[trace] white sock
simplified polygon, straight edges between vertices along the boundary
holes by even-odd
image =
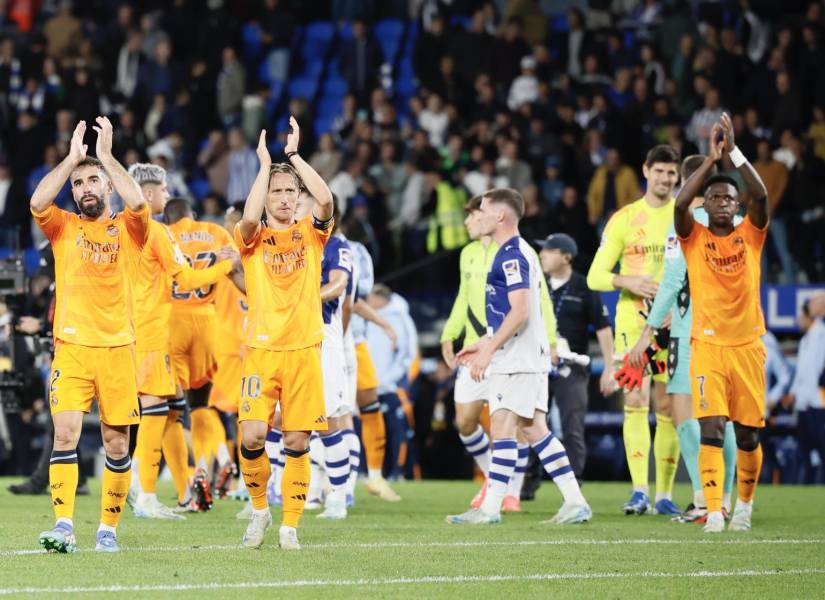
[[[349,449],[343,438],[341,431],[337,431],[329,435],[320,436],[324,447],[324,464],[331,487],[331,491],[327,499],[327,503],[346,504],[346,487],[349,477],[350,466]]]
[[[138,495],[137,502],[138,504],[149,503],[149,502],[153,503],[157,501],[156,493],[149,493],[140,491]]]
[[[225,466],[231,461],[231,457],[227,447],[225,443],[221,442],[219,445],[217,455],[218,462],[221,467]]]
[[[114,534],[116,533],[116,527],[111,526],[101,523],[100,524],[97,531],[100,532],[110,532]]]
[[[706,505],[703,492],[701,489],[698,491],[694,491],[693,499],[693,503],[695,507],[699,507],[706,508]]]
[[[468,436],[458,434],[467,451],[474,459],[480,470],[487,476],[490,469],[491,454],[490,447],[490,440],[483,428],[479,425],[476,430]]]
[[[655,502],[657,502],[664,499],[672,500],[672,493],[660,492],[657,491],[655,495]]]
[[[310,435],[309,449],[311,473],[309,490],[307,498],[312,499],[322,500],[323,498],[326,480],[326,474],[324,468],[324,447],[319,435],[314,432]]]
[[[381,479],[383,478],[382,469],[378,468],[376,469],[370,468],[368,468],[368,478],[371,480]]]
[[[731,492],[725,492],[723,495],[722,506],[729,512],[730,512],[732,505],[732,503]]]
[[[486,495],[480,509],[487,515],[496,515],[500,513],[502,502],[507,493],[509,482],[514,472],[518,456],[517,442],[512,439],[506,439],[494,440],[491,460],[487,483]]]
[[[552,433],[548,433],[542,440],[532,446],[537,454],[545,470],[551,477],[561,492],[566,504],[580,505],[586,503],[569,462],[566,452],[562,444]]]
[[[519,443],[517,448],[518,454],[513,476],[511,477],[508,485],[507,496],[512,496],[516,498],[520,498],[520,494],[524,479],[529,456],[529,444],[523,444]]]
[[[275,429],[271,429],[267,434],[265,445],[266,452],[271,466],[272,479],[275,490],[281,490],[281,479],[284,466],[284,449],[282,431]]]
[[[65,525],[70,529],[73,531],[73,520],[69,518],[63,517],[57,519],[55,525],[61,524]]]
[[[349,477],[346,488],[346,495],[354,495],[356,483],[359,473],[361,461],[361,444],[359,438],[352,429],[346,429],[341,432],[345,443],[349,450],[350,468]]]

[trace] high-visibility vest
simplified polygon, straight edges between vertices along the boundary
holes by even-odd
[[[443,181],[436,186],[436,205],[434,213],[429,219],[429,229],[427,239],[427,251],[432,254],[440,248],[447,250],[460,248],[467,244],[469,240],[468,235],[463,223],[465,216],[464,207],[467,201],[466,192],[462,189],[455,189],[447,182]]]

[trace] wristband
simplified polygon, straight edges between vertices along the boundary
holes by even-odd
[[[288,160],[291,160],[291,157],[296,155],[299,153],[296,151],[286,152],[286,156]]]
[[[746,158],[741,151],[736,145],[733,150],[728,154],[735,168],[738,168],[747,162]]]

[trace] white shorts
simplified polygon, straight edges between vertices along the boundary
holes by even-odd
[[[346,377],[345,386],[345,399],[348,406],[353,414],[359,414],[357,400],[357,361],[354,341],[350,338],[349,340],[345,338],[345,344],[344,348]]]
[[[454,402],[457,404],[466,404],[481,400],[482,401],[488,401],[490,396],[488,392],[489,380],[490,379],[486,378],[479,382],[474,381],[470,375],[469,369],[460,365],[457,370],[454,389]]]
[[[349,407],[346,396],[346,372],[344,348],[330,344],[322,343],[321,352],[321,362],[324,384],[324,395],[327,417],[339,417],[349,413]]]
[[[537,411],[548,412],[548,375],[544,373],[525,373],[501,374],[493,373],[486,378],[490,397],[488,401],[490,414],[500,409],[506,409],[524,418],[532,419]]]

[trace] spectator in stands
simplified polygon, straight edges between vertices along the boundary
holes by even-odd
[[[367,342],[374,356],[376,371],[379,380],[378,393],[386,421],[388,451],[387,456],[389,468],[388,479],[399,478],[401,448],[407,441],[408,424],[402,408],[398,393],[399,388],[404,388],[408,382],[407,375],[418,351],[418,341],[416,327],[410,316],[408,303],[399,295],[392,292],[385,284],[376,284],[368,295],[367,301],[391,326],[397,336],[397,340],[394,344],[383,329],[371,323],[367,324]]]
[[[246,80],[245,70],[238,60],[234,48],[227,46],[222,50],[222,67],[217,77],[216,83],[217,95],[217,112],[226,126],[236,123],[240,116],[242,100],[245,92]]]
[[[633,169],[622,163],[619,153],[616,149],[610,149],[607,153],[604,165],[597,168],[590,182],[587,197],[588,221],[600,230],[615,211],[638,199],[641,193],[637,177]]]
[[[722,114],[725,110],[720,106],[719,93],[715,88],[709,88],[704,97],[704,107],[694,112],[686,130],[686,138],[697,145],[700,154],[707,154],[708,150],[708,141],[711,128],[713,124],[718,122]]]
[[[337,204],[340,214],[345,215],[350,201],[358,194],[358,189],[364,170],[364,163],[354,155],[346,156],[343,162],[343,169],[335,176],[328,183],[330,189],[337,199]]]
[[[765,184],[768,193],[769,207],[771,218],[771,226],[768,230],[768,238],[771,242],[771,246],[778,257],[781,267],[779,274],[779,282],[784,284],[796,282],[796,272],[793,260],[787,245],[787,232],[785,222],[781,216],[776,214],[777,207],[784,197],[788,182],[788,171],[784,164],[773,158],[769,140],[762,139],[757,142],[757,160],[752,164]],[[762,256],[763,266],[762,271],[766,276],[770,276],[769,261],[769,255],[768,251],[763,251]]]
[[[229,159],[228,181],[226,191],[226,198],[231,203],[246,200],[258,170],[258,160],[256,154],[250,147],[240,127],[232,127],[228,133]]]
[[[799,327],[804,334],[800,342],[795,372],[787,403],[793,403],[797,414],[798,434],[804,462],[807,472],[807,478],[799,483],[813,483],[812,468],[810,457],[813,450],[818,452],[821,464],[825,455],[825,411],[820,384],[820,378],[825,370],[825,324],[821,316],[811,312],[810,303],[806,302],[803,306],[799,318]]]
[[[513,140],[507,140],[503,144],[500,156],[496,162],[496,170],[499,176],[503,177],[508,182],[508,186],[518,190],[522,190],[532,184],[532,175],[530,167],[527,163],[519,158],[519,153],[518,144]]]
[[[421,111],[418,121],[419,126],[428,133],[430,145],[437,148],[441,147],[445,142],[447,129],[449,124],[449,118],[444,106],[442,100],[438,95],[433,93],[429,95],[427,99],[426,108]]]
[[[548,155],[545,162],[545,173],[541,185],[543,201],[552,209],[556,207],[562,198],[565,186],[563,181],[560,178],[560,158],[556,155]]]
[[[794,155],[794,165],[790,170],[788,187],[785,198],[779,208],[778,213],[787,221],[787,225],[793,236],[793,244],[789,245],[799,265],[809,281],[819,281],[823,278],[822,264],[818,257],[823,245],[822,231],[825,220],[825,162],[815,156],[809,144],[793,137],[790,148]]]
[[[51,144],[45,147],[43,159],[43,164],[33,169],[28,179],[27,193],[29,198],[33,194],[36,187],[42,178],[57,166],[60,160],[56,145]],[[69,210],[73,210],[74,205],[68,180],[55,198],[55,204],[64,209]]]
[[[0,243],[3,247],[15,249],[29,247],[31,243],[31,218],[26,201],[28,196],[24,179],[15,176],[5,155],[0,155]]]
[[[591,50],[592,42],[589,33],[585,31],[583,13],[577,8],[570,8],[566,14],[568,31],[558,35],[556,48],[559,53],[559,59],[566,73],[575,78],[581,74],[583,57]]]
[[[440,15],[435,15],[430,22],[430,30],[421,32],[415,42],[413,60],[416,75],[424,88],[431,90],[438,88],[442,81],[442,60],[447,56],[448,42],[445,30],[444,18]]]
[[[510,86],[507,103],[508,107],[514,111],[518,111],[522,105],[533,103],[538,97],[538,80],[535,75],[536,61],[534,57],[528,55],[522,57],[520,64],[521,68],[521,74],[513,80]]]
[[[522,24],[519,18],[510,18],[504,25],[495,41],[494,52],[495,57],[492,73],[495,83],[505,88],[512,88],[511,84],[520,74],[524,76],[525,64],[522,60],[529,55],[531,51],[530,46],[523,37]],[[533,60],[530,74],[534,79],[535,60]]]
[[[319,173],[324,180],[330,182],[339,171],[342,163],[342,153],[336,148],[334,140],[331,133],[326,133],[321,135],[317,149],[311,156],[309,160],[310,165]]]
[[[180,170],[174,148],[169,139],[161,139],[147,149],[147,154],[151,162],[160,166],[166,170],[166,179],[167,189],[171,197],[178,197],[185,198],[192,202],[193,198],[182,172]],[[127,163],[129,163],[128,156],[127,152]]]
[[[340,57],[340,72],[349,85],[349,92],[355,95],[359,105],[365,104],[376,80],[378,69],[382,62],[381,50],[371,36],[364,22],[359,19],[352,23],[352,38],[346,40],[341,44]]]
[[[481,73],[491,73],[494,59],[493,50],[495,46],[495,38],[485,30],[485,13],[483,9],[477,9],[472,15],[469,25],[465,31],[452,36],[449,52],[454,59],[459,76],[466,86],[471,86]]]
[[[519,223],[519,231],[521,236],[529,240],[542,239],[547,236],[551,229],[551,223],[548,217],[549,211],[549,207],[541,201],[537,187],[531,184],[521,190],[524,201],[524,215]]]
[[[201,203],[201,211],[199,211],[198,218],[200,220],[222,225],[224,221],[225,211],[226,211],[224,198],[219,194],[215,192],[209,192],[203,199]]]
[[[373,165],[368,169],[368,173],[375,181],[385,198],[388,215],[394,216],[399,214],[403,201],[403,194],[408,178],[406,169],[396,160],[396,144],[390,141],[385,141],[380,144],[379,155],[379,162]]]
[[[81,36],[81,22],[72,13],[72,3],[64,0],[59,3],[56,14],[46,22],[43,31],[47,41],[48,55],[58,60],[62,60],[72,55],[76,51],[78,41]]]
[[[825,105],[817,105],[813,107],[813,120],[807,132],[813,146],[813,152],[816,157],[825,161]]]
[[[776,101],[774,107],[772,125],[771,127],[773,131],[781,131],[786,129],[797,130],[801,123],[801,100],[797,89],[792,88],[790,76],[787,72],[783,71],[776,74]]]
[[[258,31],[258,37],[267,54],[268,74],[271,80],[283,82],[288,79],[291,54],[290,46],[295,30],[295,19],[294,12],[283,6],[281,0],[264,0],[263,13],[260,19]]]
[[[218,193],[223,190],[228,190],[230,153],[223,131],[217,129],[210,132],[207,143],[197,155],[197,165],[205,171],[210,190]]]

